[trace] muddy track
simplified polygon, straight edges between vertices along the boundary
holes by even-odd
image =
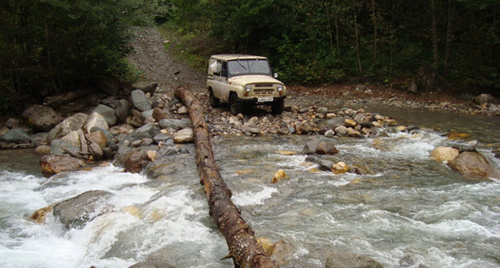
[[[183,63],[178,61],[171,53],[171,51],[166,50],[164,45],[165,39],[157,29],[153,27],[139,27],[133,29],[133,38],[129,44],[134,50],[129,54],[128,59],[142,74],[148,80],[158,82],[159,86],[159,91],[173,92],[176,87],[180,85],[188,85],[192,90],[199,91],[204,88],[204,83],[205,75],[198,71],[194,70]]]

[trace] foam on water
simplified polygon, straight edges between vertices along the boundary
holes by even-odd
[[[265,200],[271,198],[273,194],[278,192],[277,188],[263,186],[261,191],[257,192],[243,191],[245,192],[233,192],[233,194],[232,199],[235,205],[240,206],[255,205],[259,205],[263,204]]]
[[[122,173],[117,167],[95,168],[89,172],[76,172],[67,174],[57,182],[18,173],[4,172],[0,173],[0,179],[5,186],[0,191],[0,267],[89,267],[93,265],[100,267],[127,267],[139,261],[143,261],[151,253],[170,245],[177,247],[178,243],[188,242],[186,252],[190,245],[202,245],[208,256],[214,251],[222,251],[221,255],[227,252],[226,246],[219,234],[213,232],[213,227],[201,223],[209,216],[207,206],[203,199],[193,199],[190,190],[183,186],[169,188],[161,192],[157,189],[146,187],[144,183],[149,180],[140,174]],[[73,197],[88,190],[104,190],[112,192],[115,196],[105,205],[111,207],[112,211],[100,216],[89,222],[80,229],[72,229],[68,231],[55,219],[49,215],[45,224],[37,224],[27,218],[36,210],[59,201]],[[208,264],[216,267],[206,256],[197,263],[190,263],[188,267],[200,267]],[[136,208],[140,215],[132,215],[123,209],[131,206]]]

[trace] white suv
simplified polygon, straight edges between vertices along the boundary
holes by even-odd
[[[282,114],[284,107],[284,100],[287,94],[286,89],[283,83],[273,77],[267,57],[248,55],[224,54],[210,56],[208,67],[208,72],[207,85],[209,92],[209,99],[211,107],[218,107],[221,100],[229,102],[230,112],[234,115],[241,113],[246,105],[270,105],[274,114]]]

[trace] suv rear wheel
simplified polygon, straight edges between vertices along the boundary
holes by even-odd
[[[236,93],[232,92],[229,98],[229,106],[231,114],[236,115],[242,112],[243,110],[243,105],[242,103],[238,101],[238,97]]]

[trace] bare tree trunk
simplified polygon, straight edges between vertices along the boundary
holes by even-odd
[[[434,67],[436,74],[438,74],[439,68],[439,64],[438,43],[438,35],[437,24],[436,11],[436,7],[435,0],[431,0],[431,4],[432,22],[432,33],[433,49]]]
[[[335,11],[334,18],[335,29],[336,35],[335,33],[336,39],[336,49],[337,49],[336,53],[338,58],[340,58],[340,38],[339,25],[338,18],[339,14],[337,4],[335,0],[334,3],[334,7]]]
[[[372,65],[374,68],[377,60],[377,47],[378,40],[377,26],[378,28],[377,22],[378,18],[377,20],[376,7],[375,0],[371,0],[372,12],[373,30],[373,54]]]
[[[448,0],[448,15],[446,39],[445,55],[444,64],[444,76],[447,76],[448,72],[450,56],[451,52],[451,47],[453,36],[453,28],[454,16],[455,0]]]
[[[204,191],[208,198],[210,214],[215,221],[219,229],[226,239],[230,251],[229,256],[233,258],[234,263],[236,267],[278,267],[264,252],[262,248],[257,242],[252,229],[244,220],[241,216],[240,212],[231,199],[231,192],[221,177],[218,166],[215,161],[211,145],[210,136],[207,126],[204,120],[204,114],[202,105],[185,86],[179,86],[174,92],[176,97],[184,103],[189,109],[190,118],[194,129],[194,137],[197,165]]]
[[[358,75],[361,76],[363,72],[360,57],[360,51],[359,38],[359,34],[357,18],[357,14],[356,5],[353,5],[354,16],[354,20],[355,40],[355,44],[356,60]]]

